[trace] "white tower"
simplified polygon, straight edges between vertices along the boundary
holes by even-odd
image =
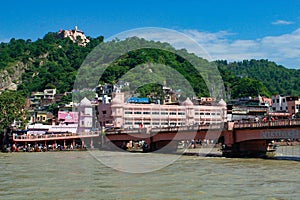
[[[93,125],[93,108],[91,102],[85,96],[85,98],[81,100],[80,105],[78,109],[79,113],[79,122],[78,129],[79,133],[90,132],[91,129]]]

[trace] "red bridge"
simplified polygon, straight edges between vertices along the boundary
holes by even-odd
[[[61,145],[65,146],[68,144],[75,144],[75,140],[81,140],[82,145],[90,145],[90,147],[100,147],[107,142],[112,143],[121,148],[126,149],[126,145],[131,141],[142,141],[148,145],[143,150],[151,151],[168,152],[176,150],[180,142],[189,140],[214,141],[214,143],[221,143],[223,155],[228,157],[251,156],[264,156],[270,152],[274,151],[272,143],[273,140],[287,139],[296,140],[300,140],[300,120],[280,120],[273,122],[243,122],[235,123],[231,122],[224,124],[218,124],[184,127],[173,127],[158,129],[149,129],[149,128],[130,130],[115,130],[107,132],[103,135],[98,132],[79,134],[59,134],[36,136],[29,136],[23,135],[21,136],[13,135],[13,143],[22,143],[24,144],[31,143],[35,144],[40,143],[44,143],[44,145],[55,143],[61,140]]]
[[[225,124],[216,124],[209,126],[173,127],[175,128],[156,129],[124,130],[114,131],[106,133],[106,138],[118,146],[124,148],[124,144],[130,141],[139,141],[144,140],[149,146],[149,151],[155,151],[159,150],[166,151],[171,151],[177,148],[179,142],[183,140],[212,140],[219,143],[222,143],[222,147],[223,155],[228,157],[229,156],[237,157],[244,156],[258,157],[265,156],[270,152],[274,152],[274,147],[271,141],[283,139],[300,140],[300,120],[279,120],[274,122],[244,122],[236,123],[230,122]]]

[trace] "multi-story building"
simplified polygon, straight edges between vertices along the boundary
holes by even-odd
[[[36,114],[36,118],[35,122],[43,123],[47,124],[51,124],[52,122],[53,114],[49,112],[43,111],[38,111]]]
[[[44,122],[42,123],[35,123],[28,125],[28,129],[30,134],[33,133],[43,134],[50,133],[79,133],[81,134],[85,132],[90,132],[93,127],[94,123],[93,107],[92,103],[87,98],[83,98],[78,107],[78,112],[66,111],[58,111],[57,122],[51,117],[47,116],[48,112],[38,112],[37,118],[36,122]],[[43,125],[51,119],[53,125]]]
[[[40,107],[41,105],[40,101],[41,103],[41,101],[44,97],[44,93],[42,92],[33,92],[30,97],[29,99],[30,101],[30,106],[32,109],[36,109]]]
[[[54,99],[56,94],[56,89],[45,89],[44,92],[44,99]]]
[[[294,114],[298,113],[300,110],[300,99],[299,97],[291,96],[287,96],[273,95],[272,98],[272,109],[274,112],[278,112],[287,113],[291,116]]]
[[[295,114],[299,112],[300,112],[300,99],[299,97],[295,97],[287,96],[286,99],[287,103],[288,111],[290,114],[290,115]]]
[[[245,97],[230,101],[227,105],[227,113],[228,121],[233,121],[250,120],[254,120],[257,118],[261,119],[268,115],[270,106],[271,106],[271,99],[264,97],[258,96],[257,98],[247,97]]]
[[[288,108],[287,101],[285,96],[275,95],[273,95],[272,98],[272,110],[276,112],[288,112]]]
[[[116,93],[110,104],[100,104],[98,107],[99,114],[98,119],[100,123],[100,126],[110,126],[126,128],[152,127],[187,126],[197,124],[208,124],[224,122],[226,121],[226,103],[222,100],[214,105],[196,105],[188,98],[180,104],[157,104],[141,102],[125,102],[124,93]]]

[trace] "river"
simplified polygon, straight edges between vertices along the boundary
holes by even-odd
[[[119,163],[115,160],[122,160],[125,154],[101,151],[24,153],[14,153],[0,154],[0,199],[84,199],[180,199],[271,199],[299,199],[300,193],[300,163],[295,156],[300,156],[300,150],[298,145],[297,147],[284,147],[278,150],[278,159],[245,159],[214,157],[182,156],[163,154],[156,154],[154,160],[151,159],[155,153],[140,154],[135,152],[130,154],[139,160],[145,157],[148,161],[147,165],[158,167],[154,170],[148,169],[152,173],[140,173],[135,161],[127,163]],[[165,166],[161,167],[158,162],[162,160],[172,161]],[[139,173],[131,173],[123,172],[130,169]],[[110,165],[119,165],[113,168],[107,166]]]

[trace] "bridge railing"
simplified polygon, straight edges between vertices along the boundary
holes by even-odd
[[[223,123],[214,123],[209,125],[207,124],[202,124],[200,125],[196,124],[188,126],[180,126],[160,127],[150,127],[144,128],[124,129],[119,129],[105,132],[107,133],[105,134],[119,134],[123,133],[130,134],[135,134],[139,133],[142,134],[146,134],[162,132],[171,132],[190,131],[209,130],[214,130],[223,129],[224,125]]]
[[[51,134],[46,134],[38,135],[30,134],[32,135],[22,134],[24,135],[13,134],[13,139],[16,140],[28,140],[43,139],[58,138],[69,137],[71,138],[75,136],[96,136],[100,134],[97,132],[88,132],[86,133],[69,133]]]
[[[297,120],[279,120],[263,122],[262,121],[256,122],[236,122],[234,123],[234,127],[235,129],[246,128],[256,128],[265,127],[284,126],[295,126],[300,125],[300,119],[295,119]]]

